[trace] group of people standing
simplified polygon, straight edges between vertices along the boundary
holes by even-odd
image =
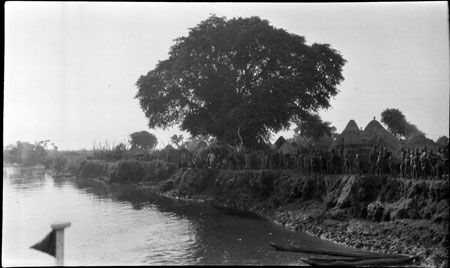
[[[402,149],[400,153],[400,165],[399,163],[400,175],[402,177],[407,177],[416,179],[421,178],[426,178],[431,177],[435,178],[440,178],[444,175],[449,175],[449,152],[448,147],[442,147],[438,149],[437,153],[434,153],[430,148],[428,151],[426,147],[421,150],[417,149],[413,150],[406,150]]]
[[[232,150],[227,150],[216,153],[212,150],[206,154],[194,156],[182,156],[178,163],[179,168],[198,168],[235,169],[291,169],[303,174],[337,175],[338,174],[369,174],[380,175],[395,174],[405,178],[442,178],[443,175],[448,175],[448,147],[442,147],[435,153],[427,148],[411,150],[401,149],[398,155],[381,146],[374,145],[368,150],[338,150],[340,149],[322,150],[298,151],[292,154],[285,154],[271,150],[261,151],[256,151],[246,150],[242,151]]]

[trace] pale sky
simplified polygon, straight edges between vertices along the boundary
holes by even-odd
[[[194,27],[212,14],[229,18],[257,16],[268,21],[275,27],[305,37],[308,43],[327,43],[340,52],[347,62],[343,69],[344,80],[339,87],[340,92],[331,102],[332,108],[319,112],[323,119],[332,123],[340,133],[351,118],[363,129],[375,115],[379,121],[381,112],[387,108],[396,108],[402,111],[406,118],[434,140],[443,135],[449,136],[449,38],[447,1],[438,2],[360,3],[213,3],[39,2],[6,2],[5,7],[5,61],[3,141],[4,146],[20,140],[31,142],[49,139],[63,150],[92,149],[93,142],[107,141],[116,144],[127,141],[131,132],[146,130],[155,134],[159,141],[158,149],[168,144],[172,134],[183,134],[176,128],[165,131],[148,128],[146,119],[135,96],[137,79],[155,67],[156,63],[167,58],[174,39],[188,34],[188,28]],[[289,138],[293,132],[274,133],[273,141],[281,134]]]

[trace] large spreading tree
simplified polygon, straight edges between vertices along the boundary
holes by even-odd
[[[269,22],[258,17],[228,19],[213,15],[190,30],[188,36],[176,39],[170,50],[168,59],[159,62],[155,68],[139,78],[137,82],[138,91],[136,95],[145,114],[150,128],[158,127],[163,128],[176,125],[193,135],[212,135],[219,141],[230,143],[239,143],[241,139],[246,146],[251,146],[269,139],[271,133],[280,131],[322,109],[330,107],[329,99],[338,93],[337,86],[343,81],[342,70],[345,61],[338,51],[334,50],[327,44],[306,44],[305,38],[271,26]]]

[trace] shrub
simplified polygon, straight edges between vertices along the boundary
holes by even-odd
[[[177,171],[177,165],[173,163],[159,160],[149,162],[145,162],[145,165],[144,165],[146,173],[146,178],[144,179],[151,181],[158,181],[169,178],[172,175]]]
[[[102,162],[97,160],[85,160],[80,163],[80,172],[79,176],[85,178],[95,178],[99,177],[103,175],[105,171],[105,163]]]
[[[115,172],[111,172],[110,179],[111,182],[117,182],[121,183],[130,182],[139,182],[143,180],[145,176],[146,173],[144,168],[140,161],[133,160],[124,160],[117,163],[117,168]]]
[[[56,170],[58,172],[63,172],[65,170],[65,166],[68,161],[68,159],[61,155],[59,155],[52,159],[52,165],[51,163],[52,168]]]
[[[81,169],[81,162],[84,160],[74,159],[69,159],[66,164],[65,166],[65,170],[70,173],[76,175],[77,175],[80,173]]]

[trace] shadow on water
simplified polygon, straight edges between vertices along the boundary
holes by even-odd
[[[267,219],[261,216],[256,213],[249,211],[233,208],[226,207],[222,207],[214,205],[213,207],[223,214],[224,215],[237,215],[242,218],[245,219],[250,219],[266,221]]]
[[[218,216],[235,216],[244,219],[248,219],[265,221],[266,219],[252,212],[238,209],[213,206],[209,204],[190,201],[173,199],[156,194],[151,189],[139,188],[133,185],[122,185],[116,184],[110,185],[97,181],[89,179],[65,179],[66,182],[70,181],[74,182],[77,188],[87,193],[92,194],[101,199],[111,199],[120,202],[129,202],[134,210],[140,210],[147,206],[155,206],[160,212],[174,214],[178,217],[183,219],[187,219],[195,222],[200,221]]]

